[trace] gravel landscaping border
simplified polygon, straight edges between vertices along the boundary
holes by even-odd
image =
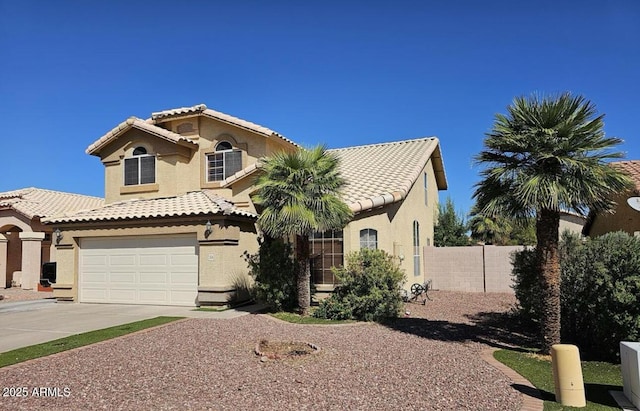
[[[440,292],[431,293],[433,300],[425,305],[407,304],[408,316],[388,325],[361,323],[338,326],[289,324],[259,315],[248,315],[230,320],[190,319],[6,368],[0,375],[0,386],[4,389],[13,387],[28,395],[12,395],[0,397],[0,409],[25,410],[39,409],[56,410],[118,409],[123,410],[227,410],[250,409],[264,410],[349,409],[385,410],[392,409],[423,410],[519,410],[523,404],[523,394],[512,387],[513,381],[499,370],[482,359],[482,352],[489,347],[504,347],[526,342],[529,336],[513,329],[500,313],[506,312],[514,302],[513,295]],[[316,355],[262,362],[254,352],[256,342],[262,339],[303,341],[315,344],[322,350]]]

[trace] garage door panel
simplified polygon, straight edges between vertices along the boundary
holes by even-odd
[[[140,272],[140,284],[146,285],[147,284],[156,284],[159,286],[166,287],[167,283],[168,275],[167,273],[149,272]]]
[[[80,260],[80,302],[105,302],[129,304],[147,304],[194,305],[197,295],[198,273],[198,260],[195,237],[172,237],[165,236],[151,238],[81,239]]]
[[[167,255],[159,254],[150,254],[146,255],[142,254],[140,257],[140,266],[161,266],[166,265],[168,260]]]
[[[135,265],[136,263],[136,259],[135,255],[119,255],[115,254],[117,255],[111,255],[109,259],[109,264],[112,266],[128,266]]]

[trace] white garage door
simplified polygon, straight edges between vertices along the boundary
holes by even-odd
[[[192,237],[163,237],[92,238],[82,239],[80,245],[79,302],[134,304],[181,305],[194,306],[197,295],[198,275],[198,257],[196,253],[196,239]]]

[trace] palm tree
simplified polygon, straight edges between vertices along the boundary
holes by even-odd
[[[345,183],[338,173],[338,158],[328,152],[322,145],[309,150],[303,149],[292,152],[282,152],[261,160],[263,173],[256,182],[257,192],[253,199],[254,203],[264,207],[258,218],[258,225],[266,235],[276,238],[296,236],[297,283],[298,304],[301,315],[308,315],[310,304],[310,277],[309,236],[315,232],[341,229],[349,222],[353,215],[350,209],[340,198],[339,192]]]
[[[548,353],[552,344],[560,343],[560,273],[558,247],[559,211],[573,211],[585,216],[588,210],[611,210],[613,203],[611,197],[631,186],[628,177],[608,165],[605,160],[623,157],[621,153],[610,151],[623,140],[605,136],[603,129],[603,115],[597,115],[595,105],[581,96],[573,96],[569,92],[553,97],[532,96],[515,98],[506,115],[497,114],[491,131],[487,134],[484,142],[485,148],[476,157],[476,162],[486,167],[481,173],[483,180],[475,185],[474,197],[482,213],[517,218],[536,217],[538,275],[542,292],[541,345],[543,352]]]
[[[478,210],[477,206],[473,206],[471,210],[468,222],[468,227],[471,232],[471,239],[487,244],[496,245],[505,245],[508,239],[508,235],[511,231],[511,225],[506,218],[499,216],[492,216],[484,214]]]

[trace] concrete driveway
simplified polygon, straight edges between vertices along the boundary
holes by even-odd
[[[195,307],[100,304],[57,302],[53,300],[37,300],[21,302],[0,304],[0,353],[23,347],[41,343],[76,334],[105,328],[161,316],[175,316],[199,318],[216,318],[220,319],[237,317],[262,308],[258,306],[249,306],[217,312],[194,311]]]

